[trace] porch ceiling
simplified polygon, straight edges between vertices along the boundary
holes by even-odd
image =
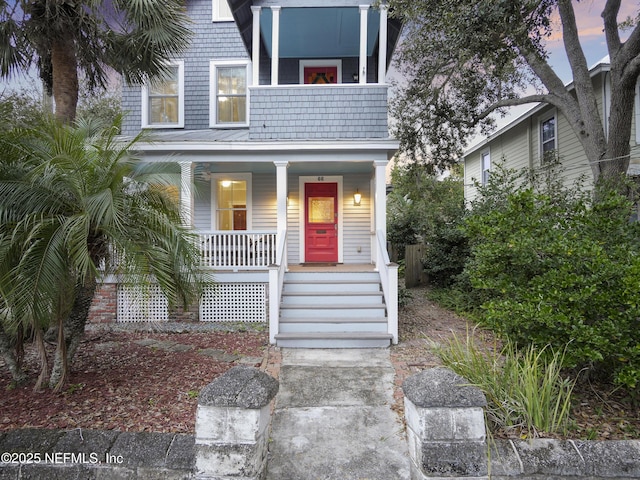
[[[360,20],[358,8],[285,8],[281,10],[280,27],[280,48],[279,57],[284,58],[326,58],[359,57],[359,24]],[[369,9],[368,14],[367,56],[373,55],[378,35],[380,14],[378,10]],[[261,16],[261,38],[270,58],[272,55],[272,14],[270,9],[263,9]]]
[[[347,7],[316,7],[317,0],[312,2],[296,1],[294,7],[285,7],[284,2],[275,2],[251,0],[228,0],[245,45],[250,56],[252,47],[252,18],[251,5],[263,6],[261,13],[261,45],[271,57],[271,13],[269,5],[282,5],[280,26],[281,34],[279,55],[283,58],[333,58],[358,56],[359,48],[359,20],[355,24],[350,18],[354,15],[359,19],[359,4],[372,4],[370,0],[363,1],[343,2]],[[378,47],[379,11],[372,7],[369,12],[368,24],[367,55],[375,54]],[[388,35],[387,48],[387,68],[389,67],[393,53],[401,32],[402,24],[399,19],[389,16],[387,26]],[[356,37],[354,50],[354,36]]]

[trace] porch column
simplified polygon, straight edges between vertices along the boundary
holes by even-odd
[[[375,228],[376,232],[380,229],[383,233],[383,245],[386,245],[386,171],[387,161],[374,161],[374,167],[375,171],[374,175],[375,181]]]
[[[360,17],[360,41],[359,64],[359,84],[367,84],[367,39],[368,13],[369,5],[359,5]]]
[[[280,14],[281,6],[271,6],[272,14],[272,48],[271,71],[271,85],[278,85],[279,81],[278,75],[279,65],[279,48],[280,26]]]
[[[193,226],[193,191],[192,187],[194,178],[194,162],[178,162],[180,166],[181,172],[180,201],[181,208],[184,224],[189,227]]]
[[[275,161],[274,164],[276,167],[276,181],[277,203],[277,233],[278,235],[287,230],[287,172],[289,161]]]
[[[380,10],[379,42],[378,71],[378,78],[377,80],[379,84],[385,83],[386,77],[387,49],[387,4],[381,4],[379,8]]]
[[[251,10],[253,15],[252,44],[252,85],[255,86],[259,85],[260,44],[260,20],[261,6],[251,6]]]

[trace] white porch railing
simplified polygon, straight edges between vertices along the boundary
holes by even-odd
[[[385,235],[380,229],[376,233],[377,238],[376,259],[376,266],[380,275],[385,302],[387,310],[388,324],[388,333],[392,335],[392,344],[398,344],[398,265],[390,261],[384,239]]]
[[[215,231],[211,232],[199,232],[202,255],[202,266],[219,269],[239,269],[266,268],[276,262],[276,232],[256,231]]]
[[[279,239],[276,254],[276,261],[269,269],[269,340],[272,345],[276,343],[275,337],[279,332],[280,299],[282,292],[285,273],[288,267],[287,248],[287,232],[285,231],[279,233]]]

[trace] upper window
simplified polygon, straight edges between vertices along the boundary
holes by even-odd
[[[212,21],[234,21],[232,13],[227,0],[212,0],[213,14]]]
[[[557,134],[556,117],[554,115],[543,119],[540,123],[540,135],[541,155],[541,159],[543,162],[553,160],[556,158],[557,142]]]
[[[341,60],[300,60],[299,65],[300,84],[331,84],[342,83],[342,64]]]
[[[211,126],[240,127],[248,125],[248,93],[247,86],[249,82],[249,61],[222,61],[220,62],[211,62],[211,101],[210,122]]]
[[[481,154],[482,180],[482,185],[486,185],[489,180],[491,164],[490,152],[486,151]]]
[[[225,231],[240,231],[250,229],[251,181],[251,176],[247,174],[219,174],[214,177],[213,193],[215,206],[214,229]]]
[[[162,78],[153,80],[142,88],[142,126],[145,128],[182,128],[184,125],[184,63],[182,61],[171,64],[168,73]]]

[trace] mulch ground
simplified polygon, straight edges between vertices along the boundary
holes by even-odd
[[[195,430],[195,415],[198,392],[211,381],[238,363],[261,367],[268,338],[265,332],[221,332],[166,334],[143,332],[96,332],[86,334],[73,362],[70,379],[61,393],[56,394],[49,390],[33,391],[34,381],[14,388],[7,370],[0,361],[0,431],[27,427],[68,429],[73,428],[112,429],[123,431],[183,432],[192,434]],[[31,379],[37,378],[38,366],[34,352],[28,347],[25,365]]]
[[[19,386],[13,386],[8,370],[0,359],[0,431],[22,428],[78,428],[165,432],[194,433],[198,392],[213,379],[238,363],[259,367],[278,378],[282,355],[278,348],[268,346],[267,332],[251,329],[241,331],[213,331],[194,333],[167,333],[120,331],[87,332],[72,364],[71,375],[63,391],[57,394],[47,389],[35,392],[33,386],[39,370],[36,355],[29,345],[26,350],[25,367],[32,381]],[[465,319],[439,307],[426,298],[426,288],[415,288],[408,306],[400,310],[399,326],[400,342],[391,348],[391,358],[396,371],[394,410],[402,417],[403,410],[402,383],[407,376],[441,364],[433,352],[432,343],[445,343],[454,333],[460,338],[477,333]],[[582,382],[576,386],[571,438],[616,439],[640,438],[640,410],[624,393],[610,385]],[[490,348],[494,342],[485,331],[482,338]]]

